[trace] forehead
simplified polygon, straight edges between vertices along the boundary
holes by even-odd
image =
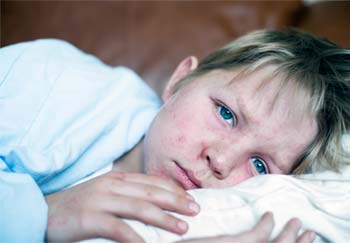
[[[260,105],[269,106],[271,112],[275,109],[282,108],[303,116],[309,114],[313,113],[311,107],[311,98],[310,93],[297,82],[292,79],[287,79],[280,73],[276,73],[277,67],[272,65],[270,65],[247,73],[245,68],[230,71],[222,70],[215,70],[208,73],[199,78],[198,86],[203,85],[203,80],[208,81],[203,86],[208,86],[213,89],[222,88],[231,93],[233,98],[240,100],[243,106],[246,103],[244,98],[248,99],[249,103],[255,102]]]
[[[280,168],[284,171],[289,171],[294,163],[313,140],[317,132],[317,125],[315,116],[310,110],[308,104],[310,99],[306,91],[301,89],[293,82],[284,83],[282,77],[274,75],[276,68],[272,66],[268,67],[243,75],[240,70],[234,71],[227,71],[217,70],[208,74],[207,79],[211,81],[211,87],[221,93],[225,93],[224,97],[229,97],[232,107],[231,107],[238,117],[238,125],[237,129],[241,129],[242,134],[256,138],[254,146],[259,150],[271,154],[278,163]]]

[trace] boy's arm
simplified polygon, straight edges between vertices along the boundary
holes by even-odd
[[[26,112],[32,112],[24,108],[24,104],[33,102],[34,98],[29,94],[25,97],[29,99],[16,99],[15,93],[19,89],[8,89],[15,81],[22,80],[30,81],[31,66],[33,62],[24,65],[23,59],[25,59],[27,50],[30,48],[31,44],[26,43],[0,48],[0,112],[1,116],[0,127],[0,226],[0,242],[43,242],[46,229],[48,208],[43,195],[38,185],[31,175],[36,174],[35,170],[25,170],[25,164],[19,160],[28,153],[21,153],[26,149],[22,147],[22,152],[16,150],[21,146],[16,146],[23,137],[21,136],[26,128],[23,124],[30,126],[27,122],[28,118]],[[15,109],[27,111],[20,114],[15,112]],[[18,107],[8,105],[9,103],[18,105]],[[22,89],[26,89],[24,85],[19,85]],[[16,173],[17,168],[21,171]]]
[[[0,171],[0,226],[0,242],[43,242],[46,230],[47,214],[48,209],[42,193],[32,178],[26,174],[11,173]],[[0,167],[4,169],[4,163],[0,158]]]
[[[131,72],[124,68],[112,68],[104,65],[94,57],[85,54],[66,42],[55,40],[41,40],[5,47],[0,49],[0,140],[0,170],[8,175],[10,183],[0,179],[0,187],[16,193],[16,197],[1,197],[0,212],[6,212],[10,206],[14,209],[0,215],[1,219],[15,229],[21,220],[21,210],[25,210],[22,216],[31,217],[31,223],[23,220],[34,235],[39,234],[43,241],[45,228],[42,222],[47,220],[43,209],[47,209],[42,194],[52,193],[65,187],[101,168],[132,147],[144,133],[158,108],[154,103],[155,95]],[[26,235],[27,232],[15,231],[2,227],[7,232],[6,236],[18,237],[22,236],[32,242],[40,241]],[[15,184],[23,179],[24,183]],[[128,130],[137,130],[134,134]],[[141,124],[134,121],[142,120]]]

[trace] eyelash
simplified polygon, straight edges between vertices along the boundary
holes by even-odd
[[[233,123],[229,123],[230,126],[235,127],[237,125],[238,121],[236,114],[227,106],[221,102],[219,101],[215,101],[215,103],[216,109],[220,117],[227,123],[227,121],[222,115],[219,109],[223,108],[228,111],[229,111],[229,112],[232,116],[233,117],[229,119],[233,119]]]

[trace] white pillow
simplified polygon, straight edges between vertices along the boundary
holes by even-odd
[[[271,237],[275,238],[287,221],[294,217],[300,218],[303,224],[302,230],[310,229],[316,232],[317,236],[315,242],[349,242],[350,236],[350,166],[341,175],[333,172],[305,175],[298,177],[283,175],[265,175],[252,178],[234,187],[222,189],[201,189],[189,191],[201,206],[201,211],[196,217],[189,217],[177,214],[176,216],[187,221],[189,225],[189,230],[185,235],[180,236],[155,227],[131,220],[125,221],[148,242],[172,242],[183,239],[237,233],[252,228],[257,222],[264,212],[269,211],[273,212],[275,221],[275,227]],[[84,242],[110,242],[109,240],[99,239],[92,239]]]
[[[273,239],[288,220],[294,217],[300,218],[303,224],[302,230],[310,229],[316,232],[317,237],[315,242],[349,242],[350,236],[350,167],[343,175],[329,172],[311,175],[305,175],[300,178],[284,175],[270,175],[255,177],[244,182],[234,187],[223,189],[204,189],[194,190],[190,192],[201,206],[201,211],[196,217],[189,217],[181,215],[176,216],[189,222],[189,230],[185,235],[181,236],[147,225],[131,220],[126,221],[148,242],[173,242],[177,240],[224,234],[233,234],[252,228],[266,211],[274,212],[275,228],[272,234]]]

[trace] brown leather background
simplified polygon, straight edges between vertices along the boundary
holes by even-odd
[[[249,31],[261,28],[282,28],[288,26],[298,27],[326,37],[343,46],[350,46],[350,1],[333,2],[321,2],[308,7],[299,1],[215,1],[209,2],[191,1],[154,1],[150,2],[120,1],[1,1],[1,46],[13,43],[40,38],[59,38],[67,40],[82,49],[97,56],[109,65],[124,65],[134,69],[159,93],[179,61],[189,55],[196,55],[202,57],[214,49]]]

